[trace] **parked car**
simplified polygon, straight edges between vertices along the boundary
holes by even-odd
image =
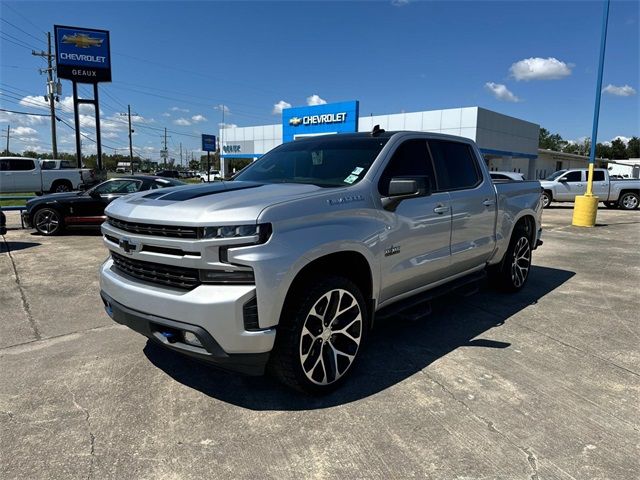
[[[151,176],[133,175],[135,176],[120,177],[108,180],[84,192],[72,192],[46,195],[29,200],[26,205],[26,210],[21,213],[25,226],[35,228],[41,235],[57,235],[63,232],[66,227],[91,226],[98,226],[105,220],[104,209],[111,202],[116,199],[132,193],[182,185],[185,183],[176,180]]]
[[[6,226],[6,217],[0,206],[0,235],[6,235],[7,231]]]
[[[161,171],[157,171],[155,175],[158,176],[168,178],[180,178],[180,173],[176,170],[159,170]]]
[[[525,177],[522,173],[505,171],[490,171],[490,175],[493,180],[504,181],[524,181]]]
[[[41,160],[23,157],[0,157],[0,193],[10,193],[33,192],[39,193],[56,192],[67,192],[87,187],[96,183],[96,177],[93,170],[61,167],[63,161]]]
[[[374,129],[372,133],[326,135],[290,142],[277,147],[246,168],[233,181],[191,186],[172,191],[135,194],[109,204],[102,230],[111,257],[100,268],[101,293],[107,313],[118,323],[124,324],[168,348],[232,370],[261,375],[266,367],[288,386],[311,393],[321,393],[336,387],[351,371],[365,344],[374,318],[413,308],[437,294],[482,278],[486,269],[505,290],[518,291],[524,286],[530,273],[532,251],[540,244],[541,226],[540,185],[538,181],[493,183],[475,142],[466,138],[418,132],[386,132]]]
[[[640,180],[632,179],[610,179],[608,169],[595,169],[593,176],[593,193],[609,208],[621,208],[627,210],[637,209],[640,203]],[[559,170],[540,182],[543,189],[543,204],[545,208],[552,202],[574,202],[576,195],[583,195],[586,191],[588,175],[588,169],[572,169],[570,170]]]
[[[219,171],[217,170],[210,170],[208,176],[206,171],[204,172],[200,172],[198,176],[199,176],[201,183],[212,181],[221,180],[221,176]]]

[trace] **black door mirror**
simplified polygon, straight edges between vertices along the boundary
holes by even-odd
[[[382,198],[382,206],[387,210],[394,211],[396,207],[402,200],[429,195],[430,193],[429,181],[428,177],[395,177],[390,180],[387,197]]]
[[[93,190],[89,192],[89,194],[92,198],[97,199],[101,198],[101,197],[100,193],[95,190]]]

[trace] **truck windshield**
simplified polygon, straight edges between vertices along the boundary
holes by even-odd
[[[295,183],[312,184],[324,187],[337,187],[353,185],[362,179],[388,140],[388,138],[362,137],[341,138],[337,136],[294,141],[282,145],[272,150],[238,174],[233,180],[262,182],[267,183]]]
[[[551,181],[554,180],[563,174],[567,172],[567,171],[568,170],[564,169],[556,172],[547,177],[545,180]]]

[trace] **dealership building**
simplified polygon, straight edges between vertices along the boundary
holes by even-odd
[[[220,129],[222,168],[228,159],[241,158],[254,160],[280,144],[302,138],[319,135],[351,132],[369,132],[376,124],[388,131],[404,130],[430,132],[460,136],[474,140],[477,144],[491,170],[522,172],[529,179],[544,178],[558,169],[582,166],[584,157],[559,159],[538,149],[539,124],[512,117],[479,107],[471,107],[380,115],[360,116],[358,100],[328,104],[283,109],[281,123],[277,124]]]

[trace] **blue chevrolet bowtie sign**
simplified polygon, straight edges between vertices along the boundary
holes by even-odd
[[[55,34],[57,74],[59,78],[68,79],[80,83],[87,83],[110,82],[111,78],[109,31],[56,25],[54,27]]]
[[[358,132],[358,125],[359,105],[358,101],[349,101],[312,106],[298,107],[285,109],[282,113],[283,137],[284,143],[298,138],[321,134]]]
[[[202,150],[204,151],[211,152],[216,150],[216,136],[214,135],[206,134],[202,134]]]

